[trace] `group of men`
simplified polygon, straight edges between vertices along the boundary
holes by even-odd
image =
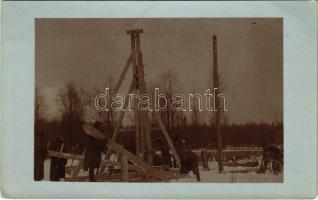
[[[261,163],[258,173],[265,173],[266,171],[270,166],[271,164],[271,168],[274,174],[277,174],[281,172],[282,171],[283,159],[283,154],[282,149],[274,145],[267,145],[263,150],[262,160]]]
[[[87,134],[87,139],[84,157],[84,170],[89,172],[89,181],[94,182],[96,181],[95,176],[100,167],[102,154],[106,149],[107,140],[99,140]],[[180,172],[182,174],[186,174],[192,171],[199,182],[200,180],[200,174],[198,164],[198,158],[191,150],[184,139],[180,139],[175,136],[174,141],[175,147],[181,161]],[[282,169],[283,157],[280,149],[272,145],[265,147],[263,151],[262,161],[258,173],[264,173],[270,164],[275,174],[279,173]],[[35,139],[35,154],[34,179],[38,181],[44,179],[44,161],[47,155],[47,148],[44,144],[44,134],[42,130]],[[56,181],[65,178],[65,167],[67,163],[67,159],[58,157],[52,157],[50,165],[50,181]],[[174,157],[170,153],[168,148],[163,144],[159,144],[159,149],[161,152],[161,159],[160,163],[164,170],[168,170],[173,165],[177,168],[175,160],[170,158]],[[63,137],[59,136],[49,145],[49,150],[56,151],[63,151],[64,141]],[[101,128],[101,123],[97,120],[94,124],[94,128],[99,129]]]
[[[47,156],[47,150],[55,151],[59,152],[63,152],[64,142],[64,138],[61,136],[58,137],[50,143],[48,147],[45,145],[44,136],[44,132],[42,131],[35,136],[34,172],[34,180],[39,181],[44,178],[44,162]],[[89,172],[89,181],[96,181],[95,176],[95,170],[100,167],[101,159],[101,154],[105,149],[105,145],[107,141],[99,140],[93,137],[88,135],[87,138],[86,148],[84,158],[84,170]],[[50,168],[50,174],[49,179],[52,181],[58,181],[65,178],[65,167],[67,163],[67,159],[59,157],[51,157]],[[100,129],[101,123],[97,121],[94,125],[95,129]]]
[[[87,139],[84,157],[84,170],[89,172],[89,181],[94,182],[96,181],[95,176],[97,171],[100,167],[102,154],[106,149],[106,145],[107,141],[97,139],[87,134]],[[196,155],[189,149],[187,147],[184,140],[180,140],[175,138],[175,144],[177,152],[180,156],[181,162],[180,170],[182,174],[189,173],[191,170],[196,176],[198,181],[200,181],[200,176],[198,166],[198,159]],[[34,179],[38,181],[44,179],[44,161],[47,155],[47,148],[44,144],[44,134],[42,131],[39,136],[35,138],[37,139],[41,138],[41,141],[35,141],[35,156]],[[58,181],[65,178],[65,167],[67,163],[67,159],[59,157],[51,157],[50,170],[50,181]],[[60,136],[50,143],[48,149],[54,151],[63,151],[64,143],[64,138]],[[164,145],[159,145],[161,146],[160,150],[162,154],[162,165],[165,170],[169,170],[169,166],[166,165],[171,161],[170,156],[169,149],[162,146]],[[101,128],[101,122],[97,121],[94,124],[94,128],[99,129]]]

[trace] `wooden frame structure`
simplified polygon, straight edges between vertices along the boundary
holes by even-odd
[[[107,143],[108,149],[105,156],[106,160],[102,162],[104,167],[111,164],[108,159],[112,150],[116,151],[117,153],[121,155],[121,159],[120,163],[115,163],[121,165],[122,177],[122,181],[129,181],[129,175],[128,170],[131,169],[144,171],[147,177],[163,180],[176,179],[179,175],[179,171],[166,171],[158,169],[152,167],[153,158],[152,156],[153,152],[150,132],[151,130],[150,119],[152,115],[149,111],[142,111],[137,108],[138,101],[134,100],[135,128],[136,156],[115,142],[118,134],[121,131],[122,123],[129,101],[129,94],[148,94],[144,74],[144,68],[141,49],[140,46],[140,34],[144,32],[141,28],[136,30],[128,30],[127,33],[131,38],[131,52],[115,86],[111,92],[111,98],[117,93],[121,86],[131,65],[132,67],[133,77],[127,93],[123,108],[120,112],[116,125],[111,138],[107,138]],[[81,155],[75,155],[59,152],[54,152],[50,151],[49,156],[75,159],[79,160],[79,162],[72,172],[71,178],[67,179],[73,181],[80,180],[82,179],[78,175],[83,166],[85,152]],[[155,119],[166,140],[178,166],[181,167],[180,159],[169,135],[163,123],[159,112],[153,111]],[[98,130],[88,125],[84,125],[84,132],[98,139],[105,139],[106,135],[102,133]],[[132,161],[133,165],[127,163]]]
[[[121,73],[116,85],[112,91],[111,96],[115,95],[118,91],[127,73],[130,66],[132,66],[133,78],[130,85],[124,104],[123,108],[119,115],[117,123],[113,132],[111,140],[115,141],[122,124],[123,119],[129,102],[129,95],[132,94],[148,94],[144,74],[144,68],[141,49],[140,46],[140,35],[144,31],[141,29],[137,29],[135,30],[128,30],[126,34],[129,34],[131,38],[131,53],[128,59],[124,68]],[[135,128],[136,156],[143,160],[146,160],[150,165],[153,159],[152,156],[153,152],[152,148],[150,132],[150,119],[151,113],[147,111],[142,111],[138,110],[137,101],[135,101],[134,111],[135,113]],[[179,157],[168,133],[161,119],[160,113],[153,111],[156,120],[168,144],[171,151],[177,163],[179,167],[181,163]],[[108,150],[105,157],[109,156],[110,151]]]

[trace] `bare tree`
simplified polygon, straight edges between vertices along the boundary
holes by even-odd
[[[197,126],[200,124],[199,121],[199,107],[200,105],[197,100],[198,100],[198,99],[194,97],[193,99],[192,97],[191,109],[191,113],[192,125]],[[194,91],[193,93],[195,93]]]
[[[182,86],[181,86],[177,76],[173,71],[169,70],[168,70],[164,72],[163,72],[159,78],[160,82],[160,88],[166,96],[168,101],[167,102],[167,109],[161,113],[162,119],[170,133],[176,133],[178,128],[179,128],[183,125],[184,117],[184,111],[179,111],[172,109],[172,97],[178,92],[176,91],[181,91]]]
[[[72,82],[68,82],[65,87],[61,89],[58,95],[58,103],[61,114],[61,120],[64,121],[82,121],[84,117],[85,106],[84,103],[84,94],[82,89],[77,88],[76,84]]]
[[[93,87],[90,94],[88,94],[89,101],[88,105],[90,105],[95,112],[96,110],[96,112],[101,120],[102,124],[102,127],[103,131],[108,132],[112,132],[114,128],[117,121],[116,118],[116,113],[112,108],[111,106],[108,106],[108,110],[98,111],[95,107],[95,106],[94,102],[97,95],[101,94],[105,94],[105,91],[107,87],[109,90],[109,94],[107,95],[113,95],[112,92],[114,85],[114,81],[112,77],[108,77],[105,82],[101,85],[96,84]],[[109,105],[110,105],[111,102],[104,102]],[[111,96],[108,98],[111,99]]]
[[[45,109],[43,96],[40,93],[40,91],[36,86],[35,91],[35,110],[34,108],[35,113],[33,114],[35,114],[34,119],[35,117],[34,126],[34,180],[42,180],[44,177],[44,165],[43,165],[45,157],[46,152],[45,135],[43,128],[44,117],[44,113]]]
[[[36,87],[35,90],[35,117],[34,115],[35,121],[35,128],[37,128],[44,119],[45,109],[46,109],[44,103],[44,99],[40,92],[39,88]]]
[[[82,130],[82,126],[84,118],[86,103],[86,93],[81,89],[73,82],[70,82],[65,85],[65,87],[60,90],[57,101],[61,115],[61,122],[63,129],[63,134],[65,138],[65,147],[71,147],[68,145],[71,145],[81,141],[83,135],[80,135],[80,131]]]

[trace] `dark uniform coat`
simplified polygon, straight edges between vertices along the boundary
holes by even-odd
[[[84,160],[84,169],[86,170],[89,168],[98,168],[100,167],[101,159],[101,153],[104,151],[105,147],[105,142],[101,140],[96,139],[93,137],[88,135],[87,143],[86,148]]]
[[[44,136],[44,132],[42,131],[38,132],[40,133],[36,132],[35,139],[34,158],[34,180],[39,181],[43,179],[44,177],[44,161],[46,157],[46,148]]]
[[[63,158],[52,157],[51,159],[50,170],[50,180],[53,181],[58,181],[62,178],[65,178],[65,166],[67,163],[67,159]],[[60,151],[61,148],[63,143],[65,142],[63,140],[60,136],[58,139],[51,144],[50,145],[49,149],[53,151]]]
[[[190,172],[191,171],[196,175],[197,181],[201,181],[200,176],[198,165],[198,158],[195,153],[190,150],[190,148],[187,148],[185,143],[186,142],[179,139],[175,141],[176,143],[176,150],[180,158],[181,164],[180,169],[180,173],[182,174],[186,174]]]

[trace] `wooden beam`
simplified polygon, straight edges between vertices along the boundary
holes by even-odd
[[[158,112],[154,111],[152,112],[155,112],[155,117],[158,124],[161,129],[166,140],[176,160],[179,167],[181,167],[181,161],[179,156],[174,146],[173,142],[172,142],[168,133],[161,119],[161,117]]]
[[[146,150],[147,162],[151,164],[152,164],[153,160],[153,157],[152,152],[153,154],[151,138],[150,133],[150,119],[148,115],[148,111],[140,111],[141,115],[141,119],[143,130],[143,134],[146,145]],[[145,81],[144,72],[144,66],[142,57],[142,53],[140,47],[140,39],[138,35],[137,38],[137,50],[138,56],[137,54],[138,60],[138,70],[139,76],[138,74],[139,80],[140,90],[142,94],[148,94],[146,85]]]
[[[112,140],[115,140],[120,127],[122,126],[122,121],[124,117],[129,101],[129,94],[131,94],[133,90],[133,83],[131,82],[128,92],[125,99],[123,110],[120,111],[119,119],[118,120],[112,136]]]
[[[221,124],[221,111],[219,107],[219,102],[218,98],[219,90],[219,81],[218,68],[217,49],[217,39],[216,35],[213,35],[213,82],[214,88],[217,88],[217,90],[215,90],[215,96],[216,100],[215,103],[215,111],[216,118],[215,116],[216,122],[215,120],[216,132],[217,141],[218,159],[218,170],[220,174],[223,170],[223,160],[222,151],[223,147],[222,143]]]
[[[134,99],[134,112],[135,116],[134,114],[135,122],[135,141],[136,155],[139,159],[140,158],[141,150],[141,135],[140,118],[140,114],[137,107],[138,104],[136,99]]]
[[[124,68],[121,73],[116,84],[116,85],[111,92],[111,97],[118,92],[119,89],[128,71],[130,65],[132,61],[132,56],[130,53],[130,55],[124,67]]]
[[[129,180],[128,164],[128,160],[127,155],[123,154],[122,153],[121,160],[121,169],[122,181],[124,182],[128,182]]]
[[[48,156],[51,157],[56,157],[60,158],[71,159],[80,160],[84,158],[84,156],[82,155],[72,154],[68,153],[60,152],[49,150],[48,151]]]
[[[140,159],[132,153],[124,148],[122,146],[111,140],[108,140],[107,145],[110,149],[111,148],[119,153],[124,154],[127,156],[128,160],[134,163],[142,168],[148,172],[152,176],[163,180],[176,178],[178,177],[178,173],[177,172],[173,172],[160,170],[153,168],[145,162]],[[103,139],[107,138],[105,134],[104,134],[98,130],[88,125],[84,125],[84,132],[98,139],[105,140]]]
[[[129,101],[129,95],[133,90],[133,82],[132,80],[125,100],[123,109],[120,112],[119,117],[116,124],[115,128],[113,132],[111,140],[114,140],[115,141],[120,128],[122,125],[122,121],[124,117],[125,113],[125,111],[127,108]],[[110,149],[108,149],[105,156],[106,158],[107,160],[110,154]]]

